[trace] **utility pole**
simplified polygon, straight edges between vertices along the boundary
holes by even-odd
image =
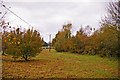
[[[68,33],[68,39],[69,37],[69,31]]]
[[[51,50],[51,33],[49,36],[49,53]]]

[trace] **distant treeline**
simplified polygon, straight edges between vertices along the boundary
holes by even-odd
[[[56,51],[61,52],[69,52],[67,51],[74,53],[84,54],[88,54],[93,55],[98,54],[103,57],[104,56],[113,56],[111,57],[119,56],[120,48],[120,40],[119,42],[120,36],[120,27],[119,23],[120,19],[120,15],[117,14],[120,14],[120,10],[118,9],[120,6],[120,2],[111,2],[107,8],[108,12],[108,16],[103,19],[102,20],[100,23],[100,28],[98,30],[94,30],[96,29],[89,26],[89,25],[84,28],[82,27],[80,27],[79,31],[77,31],[76,35],[71,35],[72,24],[70,23],[66,25],[63,25],[63,28],[57,33],[55,38],[53,39],[52,43],[54,46]]]

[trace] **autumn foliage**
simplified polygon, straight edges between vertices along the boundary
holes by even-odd
[[[71,33],[70,29],[72,28],[72,24],[68,24],[64,26],[66,30],[64,30],[64,28],[56,34],[56,36],[53,40],[53,42],[52,42],[56,50],[60,52],[69,52],[67,51],[74,53],[78,53],[83,55],[85,54],[94,55],[99,54],[101,57],[106,56],[118,56],[118,49],[119,51],[118,44],[118,35],[117,26],[111,26],[105,25],[102,27],[101,27],[99,31],[97,29],[95,32],[95,29],[88,26],[84,27],[86,28],[81,27],[79,31],[76,32],[76,35],[71,35]],[[93,29],[94,31],[94,33],[89,33],[92,32]],[[69,27],[71,28],[68,28]]]
[[[71,31],[72,27],[72,23],[67,24],[62,26],[62,29],[59,31],[58,32],[52,42],[52,44],[55,48],[56,51],[61,52],[69,52],[76,53],[84,55],[86,54],[91,55],[95,55],[97,54],[101,56],[102,57],[107,56],[111,56],[109,57],[115,56],[113,57],[119,56],[120,48],[120,22],[119,24],[120,16],[118,15],[119,16],[115,15],[120,13],[120,10],[116,9],[119,7],[120,7],[120,2],[113,3],[112,1],[108,7],[108,13],[109,13],[108,17],[105,17],[105,19],[102,19],[100,27],[96,31],[96,29],[89,26],[89,25],[85,27],[80,27],[79,31],[77,31],[75,35],[71,35],[73,34]],[[12,55],[14,59],[16,59],[20,57],[25,58],[23,59],[27,60],[31,57],[35,57],[37,53],[38,53],[42,50],[41,48],[43,44],[43,41],[41,37],[39,32],[35,30],[31,29],[21,31],[20,28],[15,29],[15,27],[11,28],[13,27],[9,26],[9,23],[5,23],[5,21],[1,21],[3,22],[0,22],[0,34],[2,34],[2,50],[4,55],[4,53]],[[7,31],[8,30],[10,31]]]
[[[42,48],[43,41],[41,37],[40,38],[40,33],[38,31],[31,29],[26,30],[22,31],[20,29],[22,28],[19,28],[15,29],[15,27],[11,28],[12,27],[8,25],[4,27],[1,26],[2,29],[4,30],[3,33],[1,33],[2,35],[2,45],[3,55],[5,51],[6,54],[12,55],[15,60],[20,57],[21,57],[26,60],[30,59],[31,57],[35,57],[37,53],[38,53],[42,50],[41,46]],[[9,28],[9,31],[7,31],[4,29]],[[2,24],[4,23],[3,21]]]
[[[108,16],[101,20],[99,29],[95,30],[96,29],[89,26],[89,25],[83,28],[84,27],[80,27],[79,31],[76,32],[76,35],[70,35],[72,34],[71,32],[72,24],[63,25],[63,26],[62,30],[57,33],[55,38],[54,38],[52,43],[57,51],[65,52],[68,51],[74,53],[84,54],[95,55],[97,54],[101,56],[102,57],[107,56],[111,56],[109,57],[115,56],[113,57],[119,56],[120,46],[120,26],[119,22],[120,18],[119,15],[117,16],[116,14],[120,14],[120,10],[116,9],[120,7],[120,2],[111,2],[107,8],[108,12]]]

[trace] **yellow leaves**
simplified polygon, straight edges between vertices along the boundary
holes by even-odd
[[[8,44],[9,45],[11,45],[10,41]]]
[[[15,40],[17,38],[12,38]]]
[[[10,32],[7,33],[7,31],[2,33],[4,33],[2,36],[2,41],[6,44],[2,46],[4,47],[2,48],[7,49],[6,52],[11,55],[13,56],[13,58],[19,57],[23,55],[21,54],[30,54],[30,56],[34,56],[35,55],[39,52],[41,51],[42,42],[41,44],[42,40],[40,36],[39,37],[37,32],[33,32],[31,29],[28,34],[26,31],[24,35],[23,32],[19,31],[18,29],[16,30],[14,26],[15,31],[14,29],[13,31],[13,27],[10,31]],[[29,52],[21,53],[21,51],[25,51],[24,50]],[[12,27],[6,26],[10,28]],[[24,59],[26,60],[29,58],[25,59],[27,58]],[[7,38],[4,38],[5,37]]]
[[[20,42],[17,43],[20,44]]]
[[[11,44],[10,42],[9,44]]]
[[[12,43],[16,44],[20,44],[20,42],[12,42],[8,44],[14,44]],[[10,40],[10,39],[9,38],[9,40]]]

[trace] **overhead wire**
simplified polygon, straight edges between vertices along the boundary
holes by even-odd
[[[0,3],[2,6],[3,7],[7,10],[9,11],[21,20],[25,23],[29,25],[29,27],[32,27],[33,29],[33,26],[25,20],[19,16],[7,7],[5,6],[7,5],[5,5],[1,3]],[[43,32],[39,30],[42,34]]]
[[[1,21],[7,13],[6,11],[0,19]]]
[[[9,9],[9,8],[4,5],[5,4],[0,3],[2,6],[3,7],[9,11],[21,20],[30,26],[33,27],[33,26],[26,21],[20,17],[15,13]]]
[[[7,6],[2,3],[0,3],[2,6],[3,7],[7,10],[9,11],[21,20],[25,23],[29,25],[29,27],[34,27],[26,21],[15,13],[7,7],[5,7]],[[42,34],[44,32],[42,32],[39,30]],[[7,13],[6,11],[5,15]],[[47,33],[46,35],[48,35]],[[4,18],[4,15],[3,16]]]

